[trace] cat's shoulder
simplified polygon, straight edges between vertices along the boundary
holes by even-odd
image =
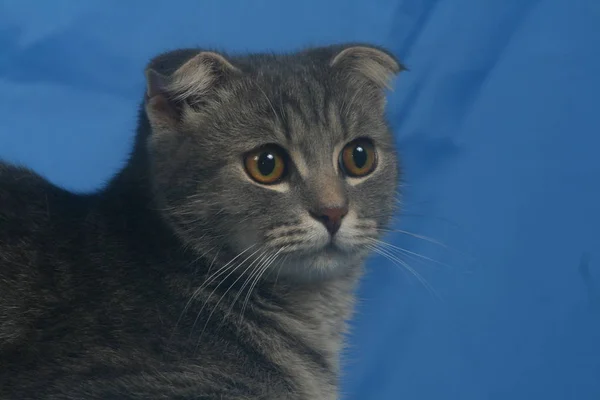
[[[0,235],[8,229],[17,227],[24,229],[33,226],[40,226],[49,220],[50,210],[57,204],[69,204],[77,196],[53,184],[37,173],[27,168],[7,163],[0,160]]]
[[[28,168],[8,163],[0,160],[0,210],[5,210],[11,206],[23,206],[31,201],[36,202],[40,195],[59,193],[62,190],[54,185],[37,173]]]

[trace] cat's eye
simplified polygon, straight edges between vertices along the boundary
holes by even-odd
[[[244,158],[244,164],[246,171],[251,178],[257,182],[265,185],[278,183],[286,174],[286,161],[285,152],[277,146],[273,145],[269,145],[247,153]]]
[[[340,153],[340,167],[348,176],[355,177],[362,177],[368,175],[375,169],[377,160],[375,148],[371,140],[367,139],[357,139],[347,144]]]

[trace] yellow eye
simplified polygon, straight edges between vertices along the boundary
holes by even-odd
[[[347,175],[353,177],[362,177],[372,173],[376,166],[376,153],[373,143],[367,139],[358,139],[349,143],[345,146],[340,154],[340,166]]]
[[[244,160],[244,165],[247,173],[252,179],[259,183],[268,185],[278,183],[284,176],[286,172],[285,153],[276,146],[267,146],[253,151],[245,155]]]

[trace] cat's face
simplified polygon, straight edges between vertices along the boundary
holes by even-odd
[[[289,56],[256,56],[226,59],[214,53],[201,53],[168,78],[149,72],[149,95],[147,110],[153,131],[150,142],[156,195],[165,216],[180,237],[190,246],[202,253],[227,255],[241,272],[265,270],[286,277],[321,277],[334,275],[364,259],[393,213],[398,176],[397,158],[392,137],[384,118],[383,81],[401,69],[392,58],[377,49],[354,47],[344,53],[344,48],[325,48]]]

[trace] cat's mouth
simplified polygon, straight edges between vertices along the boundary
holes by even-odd
[[[315,251],[318,254],[324,255],[328,257],[345,256],[352,252],[348,248],[341,245],[335,236],[331,236],[327,242]]]
[[[331,258],[340,257],[348,254],[348,251],[337,244],[334,238],[330,238],[327,242],[320,245],[315,246],[311,246],[303,249],[295,249],[289,253],[291,253],[300,258],[309,257],[322,257]]]
[[[343,252],[341,248],[337,245],[336,244],[332,237],[327,244],[321,249],[321,251],[327,254],[332,253],[330,254],[341,253]]]

